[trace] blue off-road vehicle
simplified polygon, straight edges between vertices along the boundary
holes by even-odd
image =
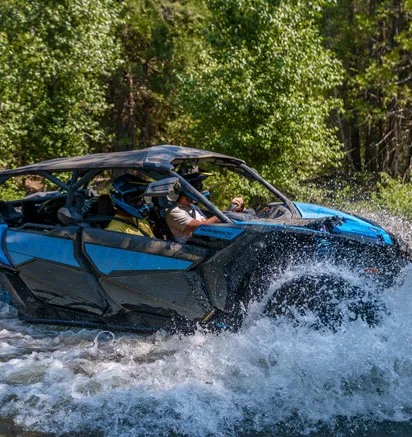
[[[28,187],[32,193],[14,201],[0,201],[0,279],[22,318],[31,322],[56,323],[151,332],[160,329],[190,330],[197,325],[236,328],[240,326],[251,300],[259,300],[264,303],[263,311],[270,315],[285,314],[285,306],[319,310],[326,323],[337,315],[327,293],[334,287],[333,303],[347,292],[342,280],[325,275],[321,294],[311,272],[268,297],[269,283],[292,265],[331,263],[373,276],[373,282],[382,288],[389,287],[401,273],[406,263],[404,247],[394,236],[370,221],[320,206],[292,202],[241,160],[209,151],[166,145],[141,150],[58,159],[0,172],[0,184],[8,184],[14,179]],[[105,230],[115,214],[107,188],[114,176],[124,173],[137,175],[149,181],[144,198],[152,205],[150,219],[154,226],[156,239]],[[189,183],[180,170],[188,166],[206,169],[211,177],[235,171],[240,186],[256,184],[255,197],[244,212],[223,211],[210,201],[209,196]],[[165,223],[165,213],[181,189],[191,193],[206,216],[217,216],[221,223],[199,226],[185,244],[174,241]],[[373,303],[361,295],[356,303],[356,289],[347,291],[355,298],[352,313],[374,321]]]

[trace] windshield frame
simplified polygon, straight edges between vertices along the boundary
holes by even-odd
[[[285,207],[289,209],[293,216],[300,216],[299,212],[294,203],[267,181],[254,169],[243,163],[234,166],[233,163],[215,162],[210,162],[210,160],[202,159],[201,158],[196,160],[196,165],[203,161],[208,162],[219,167],[225,168],[246,178],[259,183],[283,202]],[[235,223],[235,220],[231,219],[197,190],[179,174],[171,169],[170,174],[178,178],[180,182],[196,199],[199,202],[207,208],[212,213],[225,223]],[[187,162],[193,163],[193,159]],[[182,164],[181,159],[179,164]]]

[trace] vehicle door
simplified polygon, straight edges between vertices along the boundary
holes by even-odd
[[[38,224],[27,224],[17,228],[8,228],[3,231],[3,242],[4,252],[18,273],[20,278],[27,286],[38,300],[46,304],[61,306],[67,308],[85,311],[100,315],[107,310],[109,304],[103,295],[98,282],[90,272],[89,267],[82,257],[79,248],[79,236],[81,232],[79,226],[50,226]]]
[[[143,312],[170,317],[177,316],[191,319],[202,318],[211,308],[206,288],[198,267],[206,259],[210,256],[210,251],[206,248],[198,247],[194,245],[183,245],[178,243],[95,228],[85,228],[82,235],[82,251],[93,267],[94,272],[101,286],[110,298],[114,302],[123,309],[129,311]]]

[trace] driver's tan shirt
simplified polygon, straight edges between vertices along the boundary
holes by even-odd
[[[185,243],[190,236],[190,234],[185,234],[184,230],[186,227],[193,219],[201,221],[205,221],[205,218],[196,207],[185,206],[178,202],[175,202],[168,210],[166,214],[166,222],[176,241],[180,243]]]

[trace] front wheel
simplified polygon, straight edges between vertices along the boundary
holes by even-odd
[[[298,278],[294,278],[284,284],[274,292],[265,305],[264,314],[277,318],[284,317],[297,323],[305,319],[310,321],[311,325],[316,328],[326,327],[336,330],[345,320],[352,321],[360,318],[370,325],[374,325],[378,323],[385,311],[384,304],[380,301],[377,290],[366,289],[350,283],[344,278],[330,274],[324,274],[319,276],[313,275],[306,275]]]

